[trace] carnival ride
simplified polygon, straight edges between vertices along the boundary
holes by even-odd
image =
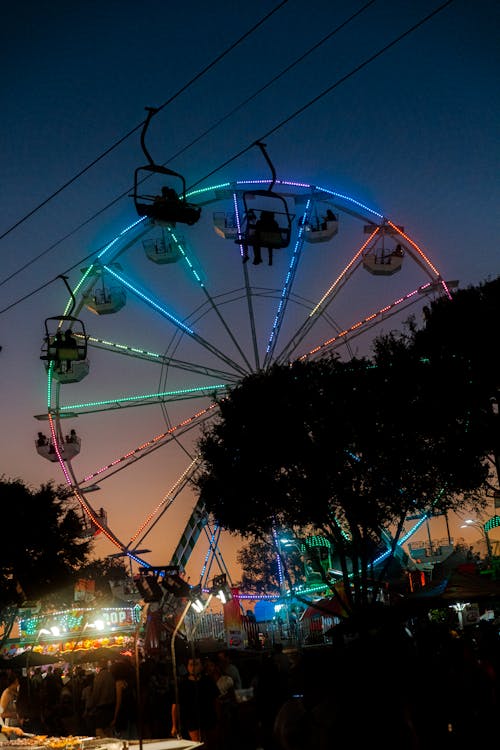
[[[263,144],[257,143],[272,170],[271,178],[229,180],[186,193],[184,177],[154,163],[143,142],[151,111],[140,141],[149,164],[136,170],[133,197],[138,217],[103,246],[72,289],[68,285],[69,299],[61,314],[46,320],[42,355],[47,375],[47,406],[36,418],[48,421],[49,435],[38,434],[37,450],[41,456],[59,463],[65,480],[91,528],[104,536],[120,555],[147,569],[145,540],[180,495],[191,510],[174,551],[161,550],[171,564],[183,572],[201,535],[208,547],[198,581],[205,587],[214,566],[228,574],[219,546],[221,530],[211,523],[201,502],[189,490],[198,466],[196,435],[217,413],[216,394],[223,396],[245,376],[280,362],[319,357],[329,352],[368,352],[370,331],[434,296],[450,294],[450,287],[426,253],[403,228],[378,211],[343,193],[296,179],[278,179]],[[168,208],[138,190],[140,169],[156,180],[174,177],[181,180],[183,190],[174,197],[160,183],[159,192],[167,197]],[[255,268],[245,263],[249,248],[258,246],[275,252],[273,268]],[[126,542],[117,530],[125,507],[144,519]],[[87,495],[105,483],[111,490],[98,511]],[[274,232],[259,231],[258,220],[271,213],[277,222]],[[65,420],[78,420],[78,440],[70,444]],[[185,467],[173,481],[167,477],[182,460]]]

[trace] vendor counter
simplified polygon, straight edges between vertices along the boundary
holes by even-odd
[[[122,740],[115,738],[75,737],[77,736],[61,737],[52,737],[40,735],[29,735],[25,734],[15,735],[11,732],[7,733],[0,732],[0,741],[2,750],[137,750],[141,750],[141,744],[139,740]],[[192,750],[201,747],[202,743],[181,739],[168,739],[142,740],[142,750]]]

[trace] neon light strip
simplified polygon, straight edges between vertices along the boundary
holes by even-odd
[[[193,415],[167,431],[154,437],[149,441],[137,447],[121,457],[116,459],[107,465],[101,468],[95,472],[84,477],[82,483],[95,478],[104,472],[137,454],[142,452],[151,447],[172,434],[196,420],[201,416],[207,414],[218,406],[217,402],[209,405],[209,406]]]
[[[48,409],[48,418],[52,441],[58,460],[68,485],[84,511],[91,519],[95,526],[99,528],[102,533],[116,546],[123,548],[122,543],[105,527],[98,521],[97,517],[91,510],[84,497],[80,494],[79,489],[74,486],[70,475],[67,469],[64,459],[61,454],[57,437],[56,428],[52,413],[50,406],[52,386],[52,378],[53,362],[51,362],[49,367],[48,378],[48,396],[49,400]]]
[[[167,230],[170,236],[175,243],[184,260],[187,265],[189,270],[193,276],[200,287],[204,288],[204,284],[202,280],[184,249],[183,243],[180,241],[170,227],[167,227]]]
[[[153,352],[122,344],[115,343],[107,340],[91,336],[87,337],[88,342],[104,345],[112,348],[129,352],[134,354],[138,354],[156,359],[163,359],[163,355]],[[73,332],[73,336],[83,338],[83,334]]]
[[[209,539],[209,545],[202,568],[200,575],[200,581],[203,580],[210,556],[213,550],[215,552],[216,545],[215,542],[215,538],[219,528],[220,527],[216,524]]]
[[[326,188],[319,187],[316,189],[320,190],[337,198],[339,198],[360,208],[378,217],[379,219],[384,220],[384,216],[378,212],[362,203],[346,195],[330,190]]]
[[[342,200],[365,211],[381,220],[385,218],[382,214],[357,200],[344,194],[325,188],[318,186],[314,186],[306,183],[288,180],[276,180],[274,185],[283,185],[293,187],[298,187],[321,192]],[[193,196],[212,191],[225,188],[231,186],[230,181],[219,185],[200,189],[188,192],[186,196]],[[236,181],[235,185],[268,185],[272,183],[272,179],[257,179],[240,180]]]
[[[237,194],[233,192],[233,204],[235,212],[237,228],[238,237],[242,237],[240,218],[237,201]],[[240,250],[240,254],[243,259],[244,256],[244,251],[242,242],[240,242],[239,245]]]
[[[217,185],[198,189],[190,191],[186,193],[186,197],[190,197],[208,192],[226,188],[231,186],[231,182],[226,182]]]
[[[284,312],[284,308],[288,299],[290,287],[294,279],[300,253],[305,224],[305,222],[299,227],[299,231],[285,281],[281,294],[281,296],[269,339],[266,351],[266,356],[270,352],[278,327],[281,317]],[[308,215],[309,208],[312,201],[308,198],[306,205],[304,217]]]
[[[108,266],[103,266],[107,272],[108,272],[121,283],[154,308],[176,325],[189,334],[193,335],[194,331],[173,315],[167,311],[164,307],[141,291],[130,282],[123,277]]]
[[[323,349],[335,342],[345,337],[350,333],[376,318],[378,316],[383,314],[409,299],[422,291],[432,285],[432,282],[428,282],[388,305],[382,308],[376,312],[359,321],[330,339],[321,344],[300,357],[299,356],[299,361],[301,361]]]
[[[199,462],[199,457],[193,458],[193,460],[172,486],[162,499],[144,521],[133,536],[129,539],[129,546],[133,543],[167,502],[172,494],[173,494],[193,468]],[[166,510],[173,503],[174,499],[172,498],[165,509]]]
[[[173,396],[173,397],[196,393],[203,395],[207,392],[227,388],[227,385],[217,384],[216,385],[204,386],[188,389],[184,389],[132,396],[99,401],[71,404],[60,406],[60,412],[65,411],[100,406],[140,401]]]
[[[433,271],[436,275],[440,281],[450,301],[452,298],[451,294],[444,280],[441,280],[439,272],[430,260],[416,243],[407,235],[395,225],[391,221],[387,221],[388,225],[392,228],[410,244],[418,253],[426,263]]]
[[[353,265],[366,248],[374,238],[376,234],[381,230],[378,226],[363,244],[348,264],[339,275],[311,312],[310,311],[309,318],[310,318],[318,312],[318,310],[325,300],[327,298]]]
[[[125,235],[132,229],[144,221],[146,217],[142,217],[128,226],[118,234],[115,238],[105,245],[105,247],[98,253],[97,258],[99,259]],[[84,274],[75,287],[73,291],[73,295],[76,296],[82,286],[91,273],[95,265],[96,264],[92,264],[85,270]],[[66,315],[72,304],[71,298],[68,302],[64,311],[64,315]]]
[[[279,544],[276,529],[273,525],[272,534],[275,546],[277,552],[276,556],[278,572],[278,576],[280,588],[284,585],[284,578],[281,557],[279,553]]]

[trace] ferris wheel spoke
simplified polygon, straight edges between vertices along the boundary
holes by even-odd
[[[98,477],[100,482],[106,479],[162,447],[168,443],[177,439],[193,429],[201,425],[214,416],[214,410],[218,409],[218,404],[212,402],[209,406],[202,409],[166,431],[156,436],[150,440],[132,449],[122,456],[114,459],[106,465],[82,478],[77,485],[83,489],[85,485],[91,483]]]
[[[230,387],[226,384],[213,384],[209,385],[147,394],[133,395],[96,401],[60,405],[58,411],[62,416],[92,414],[101,412],[147,405],[184,401],[189,399],[204,398],[211,396],[218,392],[224,392]]]
[[[229,338],[250,371],[251,366],[246,356],[228,322],[221,312],[213,297],[208,290],[206,283],[198,271],[191,255],[188,250],[187,242],[178,240],[176,233],[171,227],[167,227],[166,229],[172,241],[176,243],[179,252],[194,278],[196,285],[200,288],[206,299],[211,309],[215,314]]]
[[[365,250],[373,241],[379,230],[377,226],[367,239],[355,253],[349,262],[333,282],[302,324],[291,338],[284,348],[276,358],[279,363],[288,360],[305,337],[319,320],[333,300],[360,265],[362,261],[362,255]]]
[[[291,259],[283,288],[281,293],[277,311],[274,320],[271,332],[269,338],[263,365],[265,370],[272,361],[277,344],[280,332],[295,279],[304,243],[304,230],[305,222],[308,217],[312,200],[308,199]]]
[[[166,318],[178,329],[189,336],[204,348],[209,351],[219,359],[235,369],[243,375],[246,373],[241,366],[222,352],[216,347],[207,341],[188,326],[181,319],[169,312],[163,304],[154,299],[152,295],[147,294],[141,290],[131,281],[124,276],[106,265],[106,270],[118,281],[125,287],[148,305],[152,309],[159,313]]]
[[[150,362],[155,362],[163,366],[166,366],[185,371],[212,377],[229,382],[236,382],[237,376],[232,372],[213,368],[203,364],[185,361],[173,358],[167,355],[142,349],[137,347],[98,338],[94,336],[88,336],[87,341],[90,348],[100,349],[115,354],[144,360]]]
[[[434,293],[436,289],[435,283],[429,282],[406,294],[389,304],[353,324],[347,328],[338,332],[338,334],[312,349],[298,359],[302,360],[323,354],[328,350],[332,350],[349,341],[385,320],[420,301],[419,295]]]
[[[200,457],[196,456],[178,478],[174,484],[139,527],[129,541],[129,546],[135,544],[136,547],[141,545],[152,531],[161,518],[170,507],[178,496],[191,481],[199,466],[200,461]]]
[[[255,369],[260,370],[260,359],[258,346],[257,331],[253,301],[253,296],[251,287],[249,281],[248,267],[244,264],[243,269],[245,288],[245,293],[247,305],[252,346],[254,355]]]

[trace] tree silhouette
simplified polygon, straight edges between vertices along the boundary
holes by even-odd
[[[488,472],[483,459],[488,447],[481,385],[472,379],[470,366],[457,367],[451,357],[427,351],[412,325],[407,333],[392,333],[377,340],[372,358],[353,359],[345,363],[334,357],[279,366],[248,376],[220,401],[220,417],[211,427],[207,427],[198,445],[205,465],[196,482],[202,498],[222,526],[245,537],[263,537],[273,526],[289,528],[298,536],[311,529],[330,540],[342,573],[347,609],[352,613],[369,605],[383,580],[409,515],[455,510],[459,508],[480,509],[484,504],[484,483]],[[372,565],[389,541],[391,554],[376,568]]]

